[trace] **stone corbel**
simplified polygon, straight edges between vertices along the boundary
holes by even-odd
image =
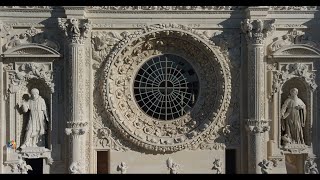
[[[91,25],[91,21],[90,21],[87,19],[77,19],[73,18],[69,19],[63,18],[58,18],[59,29],[63,31],[65,35],[71,43],[80,44],[84,44],[84,41],[88,38],[92,27]]]
[[[247,19],[243,22],[241,22],[241,27],[242,31],[246,34],[247,43],[248,42],[252,44],[263,44],[264,39],[269,36],[276,30],[275,23],[276,20],[274,19],[270,20],[252,19]]]
[[[246,125],[247,130],[251,133],[263,133],[270,130],[270,128],[269,124],[270,120],[262,120],[248,119],[247,122],[247,127]]]

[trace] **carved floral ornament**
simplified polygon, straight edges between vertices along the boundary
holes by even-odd
[[[276,28],[275,25],[275,19],[270,20],[252,19],[247,19],[243,22],[241,22],[241,28],[242,30],[246,35],[247,42],[249,42],[253,44],[263,44],[263,40],[274,32]]]
[[[51,41],[52,37],[49,37],[48,34],[45,33],[33,27],[32,27],[28,29],[23,33],[13,35],[9,41],[4,45],[6,51],[7,50],[8,50],[23,44],[29,44],[34,43],[39,44],[52,48],[57,51],[61,50],[60,49],[59,43],[58,43],[53,40],[52,39]]]
[[[128,140],[137,145],[153,151],[176,151],[189,148],[194,148],[198,146],[202,143],[211,141],[215,139],[219,130],[224,127],[225,115],[228,108],[231,96],[231,76],[229,66],[224,58],[216,56],[218,49],[213,43],[207,39],[201,39],[194,30],[182,25],[172,24],[156,24],[137,31],[127,36],[118,43],[106,61],[104,69],[104,82],[102,89],[106,109],[111,116],[111,120],[115,126]],[[151,118],[141,111],[134,100],[133,94],[131,86],[134,77],[132,77],[143,63],[152,57],[167,53],[179,55],[190,61],[193,65],[198,74],[201,84],[199,97],[192,111],[183,116],[171,121],[159,121]]]
[[[308,34],[304,32],[300,31],[296,29],[291,29],[293,30],[288,31],[288,33],[279,38],[275,39],[277,40],[275,41],[269,45],[268,49],[271,54],[275,53],[280,49],[296,44],[301,44],[306,45],[319,49],[319,45],[317,42],[313,41],[311,35]]]
[[[90,21],[87,19],[79,19],[73,18],[69,19],[63,18],[58,18],[58,23],[60,30],[62,30],[63,31],[65,35],[71,43],[82,44],[84,44],[84,42],[88,37],[90,33],[92,27],[91,26],[91,21]]]
[[[280,69],[282,70],[274,70],[273,72],[273,76],[272,91],[269,97],[270,98],[276,93],[280,91],[281,93],[281,89],[284,83],[290,79],[297,77],[307,84],[309,90],[314,91],[317,87],[317,85],[315,81],[315,72],[310,68],[312,68],[310,64],[298,63],[294,63],[296,64],[287,64],[283,65]]]
[[[18,91],[20,87],[25,87],[30,79],[40,79],[44,80],[45,84],[50,88],[50,92],[54,94],[54,87],[52,70],[48,70],[45,66],[44,64],[38,63],[25,63],[23,64],[17,68],[17,70],[13,72],[9,72],[9,82],[10,80],[9,87],[9,91],[10,93],[14,93]]]

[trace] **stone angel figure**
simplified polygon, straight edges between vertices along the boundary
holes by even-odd
[[[261,173],[264,174],[270,174],[271,169],[272,171],[273,162],[271,161],[269,161],[265,159],[263,159],[262,162],[261,162],[258,164],[261,168]]]
[[[119,166],[118,164],[117,171],[120,171],[122,175],[123,174],[126,174],[128,167],[126,164],[127,163],[121,162]]]
[[[221,174],[222,172],[222,161],[219,159],[215,159],[215,161],[213,163],[214,166],[211,168],[214,170],[216,170],[216,174]]]
[[[317,168],[317,164],[315,163],[313,159],[308,158],[305,162],[305,174],[319,174],[319,172]]]
[[[173,162],[174,161],[170,158],[168,158],[166,162],[167,162],[167,166],[170,171],[170,174],[178,174],[180,170],[180,167],[177,163]]]

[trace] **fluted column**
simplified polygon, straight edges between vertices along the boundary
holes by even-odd
[[[247,19],[241,23],[241,27],[246,36],[248,51],[248,117],[247,121],[248,137],[248,147],[249,173],[255,173],[260,174],[261,172],[257,165],[264,159],[264,139],[263,139],[265,131],[269,131],[268,120],[266,120],[266,103],[265,101],[266,97],[265,92],[265,73],[264,50],[264,39],[271,33],[275,30],[274,24],[274,20]]]
[[[84,167],[85,165],[83,161],[85,156],[85,135],[87,128],[88,123],[86,118],[87,108],[86,110],[87,105],[85,103],[85,81],[86,77],[85,66],[85,49],[84,44],[91,29],[90,22],[86,19],[77,19],[73,18],[69,19],[59,18],[58,20],[60,29],[63,31],[68,41],[68,48],[69,52],[68,63],[69,74],[68,72],[69,90],[69,101],[70,115],[69,120],[67,123],[66,134],[70,136],[71,148],[72,150],[70,166],[69,167],[70,173],[84,173]]]

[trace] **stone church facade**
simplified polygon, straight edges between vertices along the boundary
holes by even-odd
[[[60,173],[85,174],[108,173],[112,174],[151,173],[171,174],[200,173],[217,174],[236,173],[247,174],[298,173],[317,174],[319,161],[320,103],[318,86],[320,82],[320,61],[319,10],[318,6],[106,6],[0,6],[0,13],[0,140],[0,173],[32,173],[56,174]]]

